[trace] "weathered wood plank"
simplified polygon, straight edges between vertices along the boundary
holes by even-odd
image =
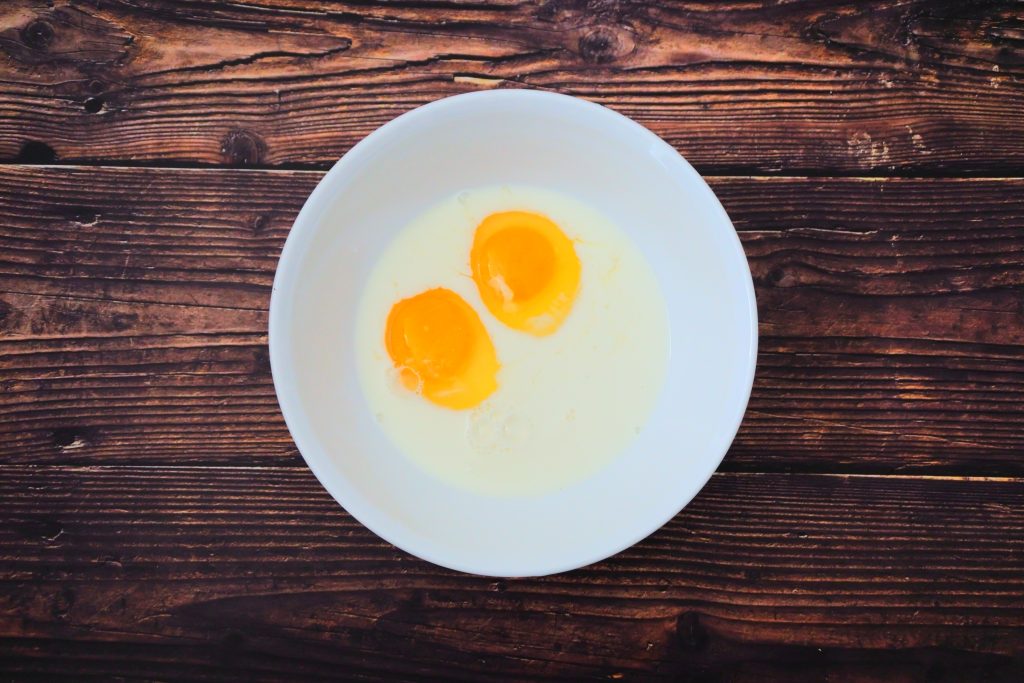
[[[643,680],[749,680],[768,656],[774,661],[761,680],[932,680],[1012,680],[1024,656],[1024,484],[1021,480],[800,475],[717,475],[692,504],[663,530],[614,558],[577,572],[543,579],[498,581],[446,571],[405,555],[375,537],[340,510],[305,468],[85,468],[5,466],[0,481],[0,662],[7,673],[68,674],[216,680],[241,670],[252,680],[301,675],[413,679],[442,675],[468,680],[603,678]],[[786,661],[803,663],[790,672]]]
[[[719,173],[805,171],[1019,174],[1024,167],[1024,40],[1024,24],[1016,0],[962,3],[943,0],[901,0],[762,3],[551,0],[544,2],[326,2],[322,0],[253,0],[225,3],[166,0],[109,0],[104,2],[11,0],[0,11],[3,87],[0,96],[0,159],[274,165],[328,165],[370,131],[403,111],[446,95],[492,87],[534,87],[576,94],[611,106],[663,135],[703,171]]]
[[[276,259],[291,221],[320,174],[307,172],[9,168],[0,171],[0,456],[6,462],[295,464],[297,458],[276,406],[265,349],[266,308]],[[1006,180],[710,179],[741,233],[756,281],[762,337],[757,377],[749,413],[724,466],[742,470],[928,471],[1009,474],[1024,472],[1024,352],[1024,248],[1024,181]]]

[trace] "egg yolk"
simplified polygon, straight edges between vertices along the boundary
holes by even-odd
[[[500,367],[492,341],[475,310],[459,294],[444,288],[435,288],[395,303],[390,312],[386,323],[385,344],[403,385],[438,405],[453,409],[465,409],[478,405],[497,389],[497,372]]]
[[[521,211],[493,213],[482,221],[476,231],[470,257],[472,273],[484,304],[495,317],[509,327],[538,336],[550,335],[559,327],[570,312],[580,281],[580,262],[572,242],[553,221],[542,215]]]

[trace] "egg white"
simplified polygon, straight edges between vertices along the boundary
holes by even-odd
[[[433,206],[410,223],[386,249],[373,270],[362,296],[356,326],[356,360],[363,393],[380,427],[404,454],[419,466],[449,484],[484,495],[499,496],[538,495],[569,486],[607,465],[642,429],[661,388],[669,353],[669,327],[665,303],[651,268],[625,233],[594,209],[570,197],[547,190],[523,186],[494,186],[464,191]],[[548,215],[573,241],[582,266],[580,288],[570,315],[555,333],[541,338],[508,328],[486,311],[470,273],[469,256],[475,228],[489,213],[520,209]],[[501,367],[497,390],[477,408],[460,411],[439,407],[399,385],[383,342],[387,316],[393,303],[434,287],[446,287],[461,295],[477,312],[493,341]]]

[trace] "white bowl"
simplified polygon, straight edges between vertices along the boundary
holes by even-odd
[[[466,572],[497,576],[533,576],[565,571],[599,561],[643,539],[679,512],[701,489],[721,461],[741,422],[753,381],[757,341],[756,305],[750,272],[736,232],[716,197],[696,172],[672,147],[633,121],[599,105],[566,96],[523,90],[500,90],[462,95],[434,102],[396,118],[361,141],[330,170],[307,200],[286,242],[276,273],[270,309],[270,354],[275,386],[288,427],[303,457],[323,485],[348,512],[383,539],[430,562]],[[379,255],[406,223],[434,202],[466,188],[501,183],[535,185],[572,195],[606,214],[629,234],[649,260],[667,301],[671,332],[671,351],[665,385],[646,427],[627,450],[602,471],[564,490],[540,497],[489,498],[451,487],[418,467],[394,447],[370,415],[359,384],[352,331],[361,291]]]

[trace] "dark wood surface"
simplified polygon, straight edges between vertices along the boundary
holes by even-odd
[[[16,0],[0,5],[0,680],[37,680],[553,679],[728,681],[1019,681],[1024,662],[1024,6],[1019,2],[880,1],[696,2],[557,0],[546,2],[251,0]],[[362,136],[399,113],[444,95],[491,87],[534,87],[578,94],[632,116],[666,138],[705,174],[738,228],[756,282],[761,336],[757,375],[747,417],[718,475],[682,514],[643,543],[593,567],[545,579],[495,580],[444,571],[393,549],[343,513],[303,465],[279,416],[266,351],[266,308],[276,259],[295,215],[324,170]]]
[[[251,680],[295,675],[417,678],[449,675],[467,680],[587,678],[653,680],[753,680],[766,675],[781,680],[981,680],[1018,681],[1023,630],[1024,480],[842,475],[719,474],[677,519],[638,545],[590,568],[543,579],[498,580],[447,572],[398,552],[346,515],[304,468],[10,467],[0,484],[0,511],[9,521],[0,534],[0,560],[10,569],[0,609],[0,627],[19,636],[6,643],[8,670],[90,675],[129,674],[167,680],[243,676]]]
[[[700,169],[712,172],[865,171],[1007,173],[1024,169],[1024,129],[1006,124],[1024,108],[1024,21],[1018,0],[875,0],[833,0],[780,2],[616,0],[397,1],[251,0],[236,2],[153,0],[58,1],[51,10],[37,0],[9,0],[0,40],[9,71],[0,101],[0,157],[51,157],[64,161],[288,165],[327,165],[368,132],[403,111],[443,96],[474,89],[505,86],[553,89],[587,97],[633,117],[676,145]]]

